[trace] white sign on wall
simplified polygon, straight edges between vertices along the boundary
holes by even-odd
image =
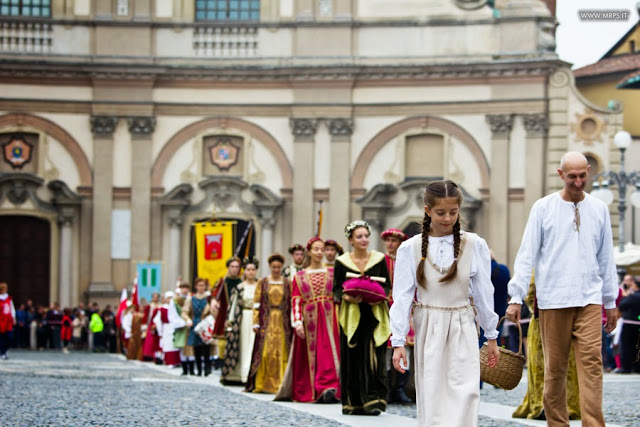
[[[111,259],[130,259],[131,255],[131,210],[112,210]]]

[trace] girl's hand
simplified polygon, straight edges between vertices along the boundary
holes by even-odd
[[[260,326],[258,325],[254,325],[252,329],[254,333],[257,333],[260,328]]]
[[[406,352],[404,347],[395,347],[392,360],[394,368],[399,372],[404,374],[406,371],[405,367],[408,367]]]
[[[305,332],[303,324],[299,324],[295,329],[296,334],[299,338],[304,339],[305,337]]]
[[[488,340],[488,365],[491,369],[497,365],[500,355],[500,353],[497,345],[497,341],[494,339],[490,340]]]
[[[359,303],[362,301],[362,297],[361,296],[357,296],[355,297],[347,294],[343,294],[343,298],[346,302],[353,303]]]

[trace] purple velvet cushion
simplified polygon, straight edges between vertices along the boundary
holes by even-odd
[[[387,296],[381,283],[378,282],[366,277],[359,277],[346,280],[343,284],[343,292],[353,297],[361,296],[363,301],[366,302],[376,303],[387,299]]]

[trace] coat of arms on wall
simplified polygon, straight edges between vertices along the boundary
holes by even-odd
[[[220,138],[217,142],[210,147],[210,152],[211,162],[215,165],[222,171],[227,171],[238,162],[239,148],[232,143],[229,138]]]
[[[2,145],[4,161],[10,164],[13,168],[20,169],[26,164],[31,161],[33,149],[33,145],[29,143],[21,136],[11,136],[8,142]]]

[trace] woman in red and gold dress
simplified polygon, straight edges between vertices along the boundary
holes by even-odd
[[[340,390],[339,371],[340,339],[337,312],[333,299],[333,268],[323,268],[324,242],[318,237],[313,237],[307,244],[306,248],[310,258],[310,267],[296,273],[293,280],[292,299],[292,326],[295,332],[292,344],[293,348],[283,383],[276,400],[292,400],[300,402],[311,402],[332,403],[340,400]]]

